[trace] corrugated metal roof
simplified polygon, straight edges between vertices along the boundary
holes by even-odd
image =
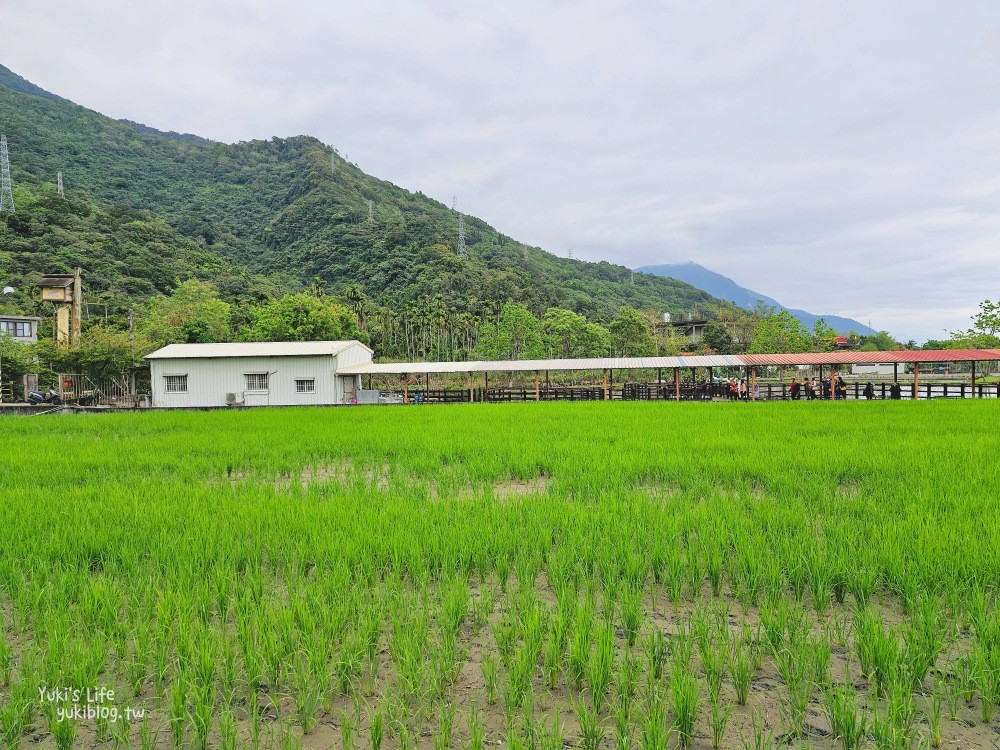
[[[842,351],[823,353],[740,355],[718,355],[666,357],[605,358],[444,362],[369,363],[337,369],[339,374],[388,374],[401,375],[490,372],[514,372],[622,369],[658,369],[717,367],[820,365],[841,364],[950,362],[1000,360],[1000,350],[935,350],[927,351],[872,352]]]
[[[843,350],[821,353],[771,354],[741,355],[741,359],[748,365],[764,366],[768,365],[781,366],[803,365],[916,363],[943,362],[985,361],[1000,359],[1000,350],[978,350],[877,351],[869,352],[850,350]]]
[[[371,349],[355,340],[341,341],[289,342],[208,343],[188,344],[171,344],[147,355],[144,359],[230,358],[237,357],[313,356],[335,355],[355,345],[364,347],[371,353]]]
[[[639,369],[741,366],[742,362],[739,357],[727,355],[705,356],[565,359],[438,362],[385,363],[357,365],[338,369],[338,374],[430,374],[486,372],[567,371],[617,369]]]

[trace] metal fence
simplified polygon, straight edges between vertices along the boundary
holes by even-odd
[[[419,388],[409,389],[405,395],[407,402],[413,404],[429,403],[508,402],[549,401],[593,401],[605,399],[605,389],[600,386],[548,386],[543,383],[537,391],[534,387],[499,387],[466,389],[433,389]],[[1000,383],[976,384],[951,382],[945,383],[900,384],[900,400],[945,398],[954,399],[977,398],[1000,398]],[[678,397],[678,387],[673,383],[625,383],[608,387],[607,393],[608,399],[631,401],[675,401]],[[705,401],[738,400],[732,394],[728,383],[700,383],[682,382],[679,386],[680,401]],[[758,382],[756,400],[765,401],[792,401],[790,385],[786,383]],[[865,400],[863,382],[847,383],[846,400]],[[875,383],[873,398],[877,400],[892,400],[891,383]],[[805,390],[800,390],[797,400],[829,400],[831,395],[819,388],[812,399]],[[380,391],[381,395],[402,403],[404,392],[400,389],[385,389]],[[754,394],[746,393],[743,398],[750,399]]]

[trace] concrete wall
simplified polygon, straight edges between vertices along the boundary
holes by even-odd
[[[235,393],[237,403],[248,406],[331,405],[350,403],[350,394],[356,390],[357,377],[339,378],[334,374],[338,365],[361,364],[371,361],[371,354],[359,344],[335,356],[227,357],[216,358],[150,359],[152,406],[160,408],[222,407],[227,405],[226,394]],[[267,392],[247,391],[245,375],[249,373],[269,373]],[[166,393],[165,380],[166,375],[187,375],[187,393]],[[303,378],[314,378],[315,391],[311,393],[297,393],[295,380]],[[345,386],[348,394],[345,402]]]

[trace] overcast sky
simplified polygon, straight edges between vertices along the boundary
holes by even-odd
[[[1000,4],[997,0],[856,2],[797,0],[756,2],[606,0],[477,2],[154,0],[3,0],[0,11],[4,40],[0,62],[42,87],[108,115],[229,142],[309,133],[332,145],[365,171],[448,203],[457,194],[461,207],[515,238],[562,255],[636,265],[695,260],[791,307],[853,317],[918,341],[967,325],[980,300],[1000,296]]]

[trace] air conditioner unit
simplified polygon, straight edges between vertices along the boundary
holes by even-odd
[[[227,393],[225,399],[227,405],[235,405],[237,402],[237,395],[234,393]]]

